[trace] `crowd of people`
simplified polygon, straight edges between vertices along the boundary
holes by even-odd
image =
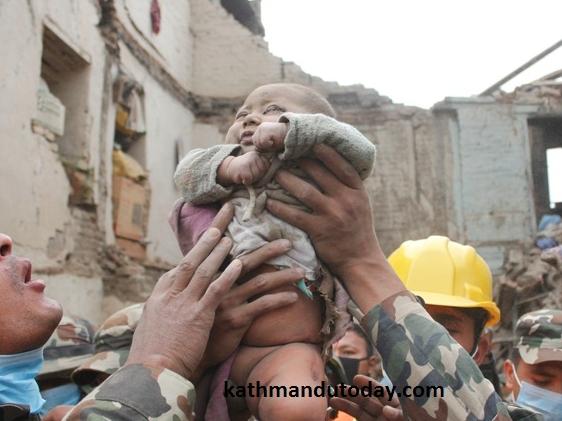
[[[262,86],[251,93],[241,107],[223,145],[190,153],[179,167],[175,179],[184,196],[172,212],[171,223],[184,257],[178,265],[160,278],[148,300],[114,314],[96,331],[85,321],[64,316],[60,304],[44,295],[45,283],[33,276],[31,261],[15,255],[10,237],[0,233],[0,420],[168,419],[175,420],[403,420],[562,420],[562,310],[546,309],[523,315],[516,323],[513,354],[504,364],[503,390],[495,373],[489,330],[500,320],[500,312],[492,297],[492,278],[489,267],[475,249],[440,236],[405,242],[386,259],[378,242],[373,214],[363,180],[374,166],[375,148],[354,128],[337,121],[329,103],[306,87],[279,84]],[[231,396],[225,392],[255,383],[282,388],[321,387],[326,381],[341,391],[376,386],[385,392],[376,396],[347,393],[307,396]],[[438,395],[405,393],[419,387],[443,392]]]

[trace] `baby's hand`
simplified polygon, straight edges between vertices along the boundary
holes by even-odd
[[[259,125],[252,138],[254,144],[257,150],[261,152],[276,152],[284,150],[284,142],[288,129],[288,123],[270,122],[264,122]]]
[[[264,176],[269,168],[270,162],[268,158],[255,151],[251,151],[239,156],[226,158],[221,164],[218,169],[217,177],[220,184],[226,186],[233,184],[239,184],[250,185],[254,183]]]

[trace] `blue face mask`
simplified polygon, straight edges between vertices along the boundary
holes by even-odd
[[[393,387],[393,385],[385,370],[383,369],[382,373],[383,375],[380,381],[378,382],[382,385],[391,388]]]
[[[46,401],[41,410],[41,415],[45,415],[53,408],[60,405],[76,405],[80,400],[81,395],[80,390],[76,384],[65,384],[53,388],[42,391],[41,394]]]
[[[528,383],[523,381],[518,395],[516,401],[518,405],[529,407],[543,414],[545,420],[550,421],[559,420],[562,413],[562,394],[557,393]]]
[[[30,413],[37,413],[41,408],[44,402],[35,379],[41,369],[43,362],[43,348],[17,354],[9,355],[0,355],[0,404],[7,403],[11,403],[30,406]]]

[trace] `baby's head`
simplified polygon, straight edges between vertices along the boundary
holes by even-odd
[[[249,147],[252,143],[252,134],[262,122],[276,122],[281,114],[288,112],[311,114],[320,113],[335,118],[335,111],[326,99],[310,88],[300,85],[279,83],[266,85],[259,87],[249,94],[244,103],[237,113],[235,119],[226,136],[226,143],[237,144]]]

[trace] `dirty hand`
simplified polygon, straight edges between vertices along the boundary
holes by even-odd
[[[317,254],[346,287],[352,299],[364,313],[387,298],[406,289],[388,263],[377,240],[373,224],[372,212],[366,190],[357,172],[346,160],[333,149],[324,145],[316,145],[313,150],[318,161],[304,159],[299,161],[300,168],[306,172],[318,187],[313,185],[286,171],[279,171],[276,176],[277,182],[286,190],[310,209],[310,213],[284,203],[269,199],[267,206],[271,213],[306,232],[312,241]]]
[[[254,133],[252,139],[257,151],[262,152],[278,152],[284,150],[284,142],[288,129],[288,123],[272,122],[262,122]]]
[[[220,184],[226,187],[235,184],[251,185],[263,177],[269,168],[270,164],[270,160],[266,157],[256,151],[251,151],[239,156],[231,156],[226,158],[220,165],[217,172],[217,179]]]
[[[178,266],[165,274],[160,278],[145,305],[142,317],[135,332],[129,356],[126,365],[135,364],[143,364],[157,368],[172,370],[189,380],[194,380],[193,376],[201,361],[215,317],[216,309],[240,274],[242,269],[242,262],[237,259],[233,260],[221,275],[217,277],[220,266],[231,249],[232,243],[230,239],[220,237],[232,218],[233,210],[232,205],[225,205],[216,216],[212,227],[208,229],[194,247],[182,260]]]
[[[332,408],[346,413],[352,416],[358,421],[378,421],[387,420],[400,421],[405,420],[398,399],[395,395],[390,400],[388,393],[385,388],[384,397],[364,397],[361,393],[356,397],[335,397],[330,399],[329,403]],[[362,375],[356,375],[353,380],[354,384],[360,388],[368,386],[370,382],[376,386],[383,386],[372,378]]]
[[[309,235],[319,256],[329,267],[334,274],[344,279],[348,268],[353,267],[358,262],[380,252],[380,247],[376,238],[373,225],[372,212],[367,194],[360,177],[353,167],[333,149],[324,145],[316,145],[313,152],[320,162],[309,159],[299,160],[299,167],[304,170],[318,186],[318,188],[285,170],[279,171],[276,176],[277,183],[313,211],[310,213],[276,200],[268,200],[268,208],[274,215],[303,230]]]
[[[273,289],[293,284],[304,276],[301,270],[294,269],[287,269],[279,271],[259,274],[240,285],[235,285],[228,293],[218,307],[215,320],[204,359],[204,366],[209,367],[223,361],[236,349],[254,319],[265,313],[293,303],[299,298],[297,292],[286,292],[270,293]],[[240,258],[243,264],[242,276],[251,272],[269,260],[285,253],[291,248],[290,242],[286,240],[277,240],[267,244],[253,252]],[[250,300],[256,296],[260,298]]]

